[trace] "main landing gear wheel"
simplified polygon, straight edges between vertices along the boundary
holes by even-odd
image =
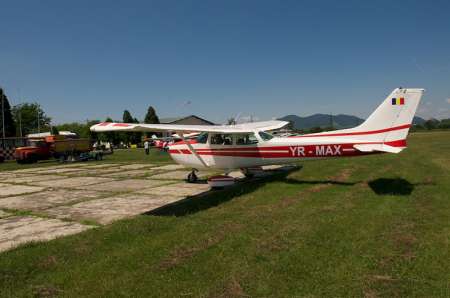
[[[198,181],[198,176],[197,178],[196,172],[199,170],[193,169],[188,175],[187,177],[187,181],[190,183],[194,183]]]

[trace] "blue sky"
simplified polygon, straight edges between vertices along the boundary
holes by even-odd
[[[268,119],[288,114],[307,115],[314,113],[345,113],[366,117],[394,87],[419,87],[428,89],[417,114],[424,117],[450,117],[450,1],[252,1],[248,0],[196,1],[179,0],[143,1],[8,1],[0,0],[0,84],[6,91],[13,104],[28,101],[38,101],[55,123],[112,117],[120,120],[124,109],[129,109],[134,116],[142,119],[148,106],[153,105],[160,117],[196,114],[219,123],[239,114],[243,118],[251,115],[257,119]]]

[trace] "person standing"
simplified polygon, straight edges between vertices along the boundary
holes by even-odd
[[[149,143],[147,139],[144,141],[144,146],[146,156],[147,155],[149,155]]]

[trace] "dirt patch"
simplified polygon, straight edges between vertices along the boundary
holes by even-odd
[[[342,170],[339,174],[331,177],[326,181],[322,183],[318,183],[306,189],[301,191],[294,196],[286,197],[282,199],[279,203],[279,207],[284,208],[296,203],[300,200],[305,198],[309,194],[313,193],[317,193],[326,189],[332,186],[337,183],[342,183],[346,182],[351,175],[354,169],[347,168]],[[329,181],[329,183],[326,182]]]
[[[32,288],[34,289],[32,290],[34,298],[35,297],[40,297],[38,298],[49,297],[56,297],[61,295],[63,291],[53,286],[37,286]]]
[[[379,297],[375,291],[370,289],[364,289],[363,292],[364,297],[367,298],[375,298]]]
[[[41,261],[38,263],[38,267],[44,269],[49,269],[53,267],[58,264],[56,257],[54,256],[49,256],[47,257],[46,257]]]
[[[230,298],[233,297],[250,297],[249,295],[245,294],[245,293],[242,287],[236,277],[233,276],[224,286],[219,289],[212,292],[209,296],[210,297]]]
[[[395,279],[388,275],[375,275],[371,276],[371,279],[375,281],[388,282],[392,281],[396,281],[398,279]]]
[[[289,226],[280,230],[277,234],[273,234],[269,236],[265,236],[259,239],[257,244],[258,250],[262,253],[266,252],[271,253],[278,252],[289,249],[293,243],[290,239],[292,239],[288,236],[292,233],[300,233],[309,228],[304,226],[300,230],[296,227]]]
[[[416,244],[418,240],[414,234],[415,224],[408,221],[395,224],[395,227],[393,231],[389,231],[386,237],[393,246],[392,253],[384,256],[378,261],[378,273],[367,277],[368,284],[375,286],[397,282],[402,280],[387,274],[383,274],[383,272],[391,272],[390,268],[395,267],[397,262],[408,262],[413,260],[416,256],[414,252]],[[392,296],[398,296],[396,293]]]
[[[158,266],[158,269],[163,270],[167,270],[175,267],[185,262],[192,257],[200,252],[210,248],[215,245],[223,241],[226,237],[228,235],[241,229],[241,226],[236,224],[226,224],[220,229],[214,235],[200,241],[196,246],[190,247],[180,247],[176,249],[166,258],[161,261]]]

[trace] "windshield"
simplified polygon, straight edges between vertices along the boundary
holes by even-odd
[[[274,136],[271,135],[271,134],[264,132],[260,131],[262,132],[259,132],[259,136],[265,141],[271,140]]]

